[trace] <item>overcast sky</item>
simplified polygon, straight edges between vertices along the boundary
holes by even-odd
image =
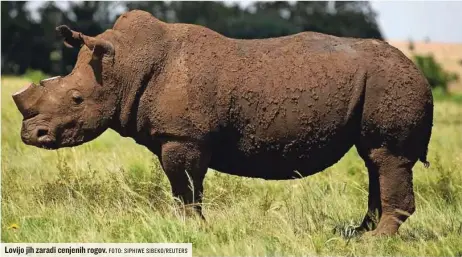
[[[371,1],[371,5],[378,15],[377,19],[381,30],[386,39],[395,40],[408,40],[421,41],[428,37],[432,42],[443,42],[462,43],[462,1]],[[28,5],[35,9],[41,5],[42,0]],[[231,1],[238,2],[244,7],[249,5],[252,1]],[[66,2],[60,2],[59,6],[66,6]]]
[[[462,1],[375,1],[370,3],[378,15],[378,22],[382,32],[387,39],[392,39],[405,40],[411,38],[416,41],[423,40],[428,36],[432,42],[455,42],[462,43]]]

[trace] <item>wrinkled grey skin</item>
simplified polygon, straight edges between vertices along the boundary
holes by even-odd
[[[58,32],[64,37],[66,45],[81,49],[72,74],[27,87],[12,96],[24,117],[21,137],[26,144],[49,149],[74,146],[90,141],[110,127],[123,136],[131,137],[157,155],[171,185],[173,194],[202,215],[201,208],[203,181],[208,168],[235,175],[268,179],[290,179],[312,175],[334,164],[352,147],[356,147],[369,172],[369,193],[368,210],[358,231],[370,230],[373,235],[390,235],[396,233],[399,227],[415,209],[412,181],[412,168],[419,159],[427,165],[426,157],[433,119],[433,102],[430,87],[422,74],[409,59],[396,49],[381,41],[344,38],[309,32],[284,37],[261,40],[239,40],[227,38],[203,27],[186,24],[165,24],[143,11],[132,11],[120,16],[113,28],[95,37],[89,37],[63,26],[58,27]]]

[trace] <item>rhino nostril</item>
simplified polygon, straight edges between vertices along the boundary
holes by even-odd
[[[41,138],[40,137],[48,135],[48,129],[41,128],[37,130],[37,138]]]

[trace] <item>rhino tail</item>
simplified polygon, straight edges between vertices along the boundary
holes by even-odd
[[[428,142],[425,147],[425,150],[424,150],[422,155],[419,158],[419,160],[423,163],[425,168],[429,168],[430,164],[431,163],[427,160],[428,148]],[[428,140],[427,143],[429,140],[430,136],[428,136]]]
[[[420,157],[419,160],[423,163],[425,168],[429,168],[430,164],[431,163],[426,160],[426,156],[424,157]]]
[[[432,128],[433,124],[433,102],[428,102],[425,108],[426,110],[426,119],[424,123],[424,150],[420,156],[419,159],[424,165],[426,169],[430,166],[430,162],[427,161],[428,147],[431,135]]]

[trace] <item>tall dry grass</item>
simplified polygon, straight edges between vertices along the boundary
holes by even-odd
[[[48,151],[24,145],[20,139],[21,118],[12,101],[11,94],[28,81],[16,78],[2,78],[2,152],[2,194],[1,241],[6,242],[193,242],[193,255],[373,255],[462,256],[462,105],[445,101],[436,102],[434,128],[429,150],[430,169],[425,169],[420,162],[414,167],[417,211],[402,227],[398,236],[383,238],[350,237],[351,227],[358,224],[366,211],[367,197],[367,171],[354,148],[337,164],[323,172],[303,179],[290,181],[267,181],[226,175],[210,170],[205,180],[205,214],[208,220],[206,224],[194,219],[186,219],[174,209],[169,186],[156,158],[147,149],[135,144],[132,139],[122,138],[112,131],[108,131],[94,141],[75,148]],[[18,228],[11,228],[11,224],[17,224]]]

